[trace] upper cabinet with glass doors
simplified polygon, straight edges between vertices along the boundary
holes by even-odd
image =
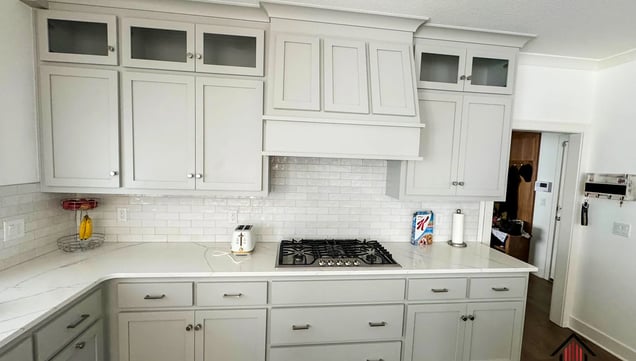
[[[39,36],[38,42],[40,59],[46,61],[99,64],[110,65],[117,65],[117,42],[116,17],[111,15],[42,10],[38,12],[37,29]]]
[[[122,19],[123,54],[122,61],[124,66],[173,70],[259,76],[263,76],[264,38],[264,30],[231,27],[227,26],[210,25],[142,19]]]
[[[513,94],[514,70],[516,66],[516,56],[518,48],[423,39],[416,39],[415,48],[418,76],[418,88],[460,91],[505,94]]]

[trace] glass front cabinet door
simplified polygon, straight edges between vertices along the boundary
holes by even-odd
[[[503,94],[512,94],[513,86],[513,70],[515,66],[517,49],[502,47],[473,44],[462,44],[452,45],[447,42],[418,40],[416,44],[416,57],[418,76],[418,88]]]
[[[116,19],[115,15],[93,14],[44,10],[38,12],[37,27],[40,60],[48,61],[82,63],[112,65],[117,65],[117,42]]]
[[[174,70],[229,74],[263,76],[264,41],[264,29],[250,29],[222,26],[140,19],[123,19],[122,23],[123,41],[123,62],[124,66]]]

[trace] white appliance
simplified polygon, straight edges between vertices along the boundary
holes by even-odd
[[[231,245],[231,249],[232,253],[239,254],[247,254],[253,252],[255,245],[255,240],[252,233],[253,225],[238,225],[235,229],[233,233]]]

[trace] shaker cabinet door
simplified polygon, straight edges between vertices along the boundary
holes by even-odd
[[[482,303],[468,304],[467,314],[472,316],[472,320],[468,321],[466,329],[466,342],[464,346],[464,361],[480,361],[487,360],[510,361],[519,360],[521,351],[522,329],[523,316],[524,312],[523,302],[502,302],[498,303]]]
[[[415,47],[416,69],[418,76],[418,88],[436,89],[443,90],[462,91],[464,86],[464,81],[466,77],[465,70],[466,48],[460,46],[442,45],[437,42],[431,41],[418,40]]]
[[[71,187],[90,187],[113,188],[119,187],[119,129],[118,76],[117,71],[79,68],[40,66],[41,142],[41,151],[43,166],[43,181],[46,186]]]
[[[196,24],[196,72],[219,73],[258,76],[263,76],[264,42],[264,29],[250,29],[222,26]]]
[[[457,179],[457,168],[459,153],[459,147],[461,127],[462,101],[463,97],[457,94],[436,92],[421,92],[419,97],[420,115],[422,121],[427,127],[421,130],[420,149],[421,161],[407,161],[406,180],[406,195],[454,195],[457,188],[454,183]]]
[[[196,311],[196,361],[264,361],[266,350],[266,310],[236,310]]]
[[[404,361],[423,361],[427,360],[446,361],[461,361],[466,323],[462,318],[466,313],[466,303],[444,304],[414,305],[408,306],[405,348],[404,353]]]
[[[199,77],[197,81],[197,129],[196,133],[197,155],[196,189],[219,190],[261,191],[263,187],[262,126],[263,88],[262,81],[209,78]]]
[[[414,80],[412,69],[412,53],[410,44],[384,43],[378,43],[370,42],[369,47],[371,88],[372,94],[372,113],[377,114],[411,116],[416,115],[415,108]]]
[[[319,37],[282,34],[276,34],[274,49],[274,93],[273,106],[277,109],[308,110],[320,110],[320,42]]]
[[[124,143],[123,156],[125,186],[131,188],[158,189],[195,189],[195,78],[191,76],[161,75],[146,73],[138,73],[124,72],[123,77],[123,139]]]
[[[516,59],[517,49],[482,45],[480,46],[468,47],[466,61],[466,82],[463,91],[504,94],[512,94],[514,85],[513,80],[514,69],[516,69]]]
[[[366,45],[363,41],[324,39],[324,62],[323,66],[324,84],[324,111],[369,114],[368,102],[367,61]]]
[[[506,176],[511,136],[511,98],[504,96],[488,96],[466,95],[463,102],[458,180],[457,194],[463,196],[482,196],[503,198],[505,194]]]

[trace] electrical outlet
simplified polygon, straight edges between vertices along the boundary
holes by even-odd
[[[238,220],[238,211],[230,211],[228,215],[228,222],[233,224],[237,224]]]
[[[24,237],[25,233],[25,226],[24,219],[16,219],[12,220],[8,220],[3,222],[4,236],[4,241],[10,241]]]
[[[127,208],[117,208],[117,221],[122,223],[128,221],[127,210]]]
[[[628,238],[630,237],[631,229],[631,225],[629,224],[614,222],[613,224],[612,233],[619,236],[623,237]]]

